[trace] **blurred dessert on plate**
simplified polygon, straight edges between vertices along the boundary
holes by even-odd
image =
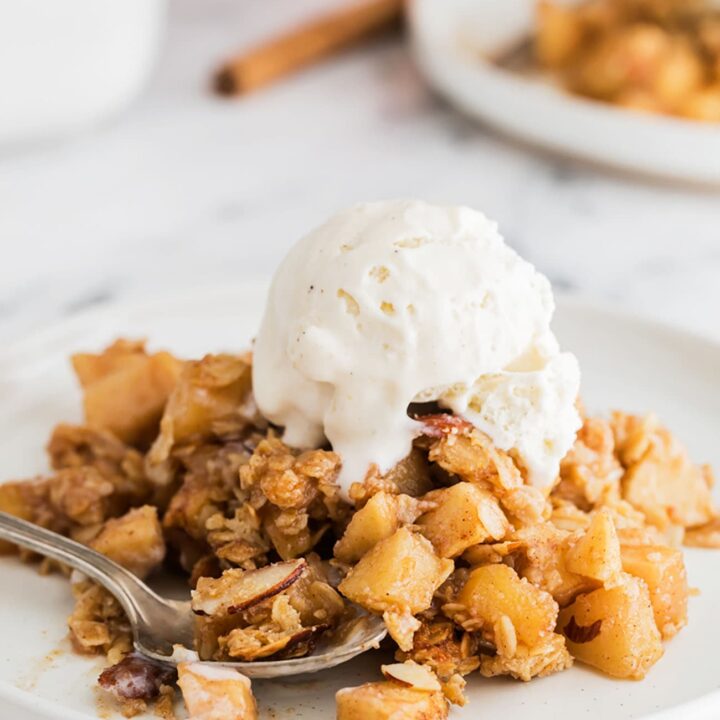
[[[677,116],[689,119],[720,122],[720,6],[706,0],[589,0],[570,4],[556,0],[539,0],[537,7],[534,49],[535,60],[571,92],[631,109]]]

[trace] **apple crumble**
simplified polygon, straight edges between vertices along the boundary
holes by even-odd
[[[309,655],[322,636],[336,631],[351,611],[348,600],[385,619],[398,662],[381,667],[382,679],[338,692],[336,709],[340,720],[445,718],[450,703],[462,705],[467,677],[504,675],[524,681],[565,670],[576,660],[616,678],[642,679],[687,621],[688,588],[681,545],[719,547],[720,521],[711,496],[711,468],[693,464],[684,448],[653,416],[641,417],[615,412],[608,418],[587,416],[551,490],[529,485],[524,467],[463,417],[418,405],[419,432],[410,455],[384,475],[373,469],[350,489],[351,504],[339,493],[340,456],[323,446],[303,451],[290,448],[258,410],[253,399],[250,355],[209,355],[198,361],[182,361],[166,353],[148,354],[140,342],[120,340],[100,354],[77,354],[72,360],[84,392],[85,426],[57,425],[47,446],[52,472],[44,477],[0,484],[0,508],[89,545],[144,578],[162,566],[182,570],[191,588],[197,659],[181,663],[176,673],[134,655],[128,623],[114,597],[87,579],[71,576],[76,605],[67,625],[76,650],[106,656],[110,666],[99,679],[130,716],[153,704],[168,716],[176,683],[193,718],[247,720],[257,713],[249,681],[237,672],[211,664],[217,660],[258,661]]]
[[[552,0],[540,0],[537,7],[534,47],[535,60],[570,91],[590,98],[641,111],[666,114],[697,120],[720,122],[720,10],[707,0],[588,0],[573,4]]]

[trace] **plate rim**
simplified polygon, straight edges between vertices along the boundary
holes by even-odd
[[[444,11],[459,14],[462,0],[446,4],[447,0],[414,0],[410,3],[409,20],[412,52],[425,77],[437,91],[463,112],[505,134],[539,148],[606,168],[614,168],[658,179],[667,179],[714,187],[720,186],[720,163],[706,161],[714,153],[698,152],[699,144],[710,142],[720,150],[720,135],[716,124],[693,121],[671,116],[633,112],[586,98],[578,97],[535,81],[495,67],[478,52],[470,63],[459,41],[448,44],[446,37],[432,26],[426,16]],[[666,142],[669,134],[675,135],[675,144],[691,144],[696,146],[694,153],[682,147],[673,153],[664,153],[663,158],[675,157],[673,162],[659,158],[650,161],[626,158],[617,152],[610,156],[602,153],[592,145],[572,140],[560,141],[547,131],[531,131],[526,125],[520,126],[483,100],[483,93],[468,92],[470,82],[498,88],[509,93],[533,92],[535,109],[549,109],[557,116],[564,115],[586,130],[597,129],[598,122],[605,124],[605,133],[617,137],[616,144],[620,147],[628,134],[638,136],[652,132]],[[459,27],[459,16],[455,23]]]

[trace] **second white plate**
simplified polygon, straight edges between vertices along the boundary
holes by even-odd
[[[414,48],[420,66],[436,89],[466,112],[510,134],[548,149],[587,160],[628,170],[687,181],[720,184],[720,125],[633,112],[572,96],[541,80],[524,77],[493,65],[486,58],[511,46],[531,31],[535,0],[414,0],[409,5]]]

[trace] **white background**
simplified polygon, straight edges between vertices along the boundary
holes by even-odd
[[[172,0],[167,40],[150,86],[139,102],[121,117],[65,143],[0,150],[0,341],[5,342],[92,304],[269,274],[292,242],[332,212],[356,201],[399,196],[473,205],[499,221],[507,240],[551,278],[558,289],[581,293],[720,338],[720,193],[609,174],[532,151],[480,128],[437,99],[419,78],[406,48],[397,41],[379,41],[241,100],[220,99],[209,93],[209,76],[222,58],[332,2],[326,0]]]

